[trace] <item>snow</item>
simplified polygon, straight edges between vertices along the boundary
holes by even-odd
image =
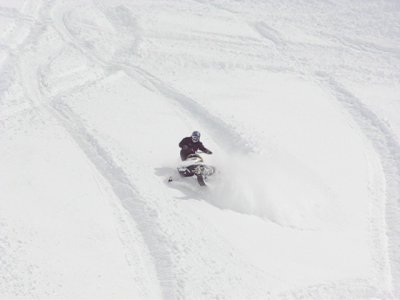
[[[206,1],[149,1],[9,0],[0,5],[0,298],[81,299],[394,299],[400,298],[400,125],[398,118],[400,110],[400,5],[395,1]],[[207,187],[200,187],[194,178],[180,178],[175,168],[180,164],[178,142],[194,130],[200,130],[203,144],[214,152],[204,160],[215,167],[218,172],[209,178]]]

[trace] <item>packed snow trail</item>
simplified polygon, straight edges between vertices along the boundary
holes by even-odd
[[[398,94],[400,74],[399,6],[389,0],[381,3],[292,1],[275,2],[147,1],[26,1],[2,2],[0,9],[0,70],[1,190],[0,225],[4,233],[0,241],[0,295],[4,297],[83,297],[88,298],[107,297],[183,299],[187,298],[266,299],[334,298],[387,299],[399,297],[399,244],[400,128],[392,113],[399,107],[385,100],[386,96]],[[177,143],[195,129],[202,131],[202,141],[215,153],[206,160],[220,170],[205,189],[200,189],[194,180],[182,180],[168,184],[166,179],[179,163]],[[376,109],[369,95],[362,90],[388,92],[377,97],[386,105]]]

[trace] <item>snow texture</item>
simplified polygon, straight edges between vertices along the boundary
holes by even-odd
[[[320,1],[148,0],[3,0],[0,6],[0,299],[400,299],[400,35],[400,4],[394,0],[371,1],[353,0]],[[201,131],[203,144],[214,152],[204,156],[205,162],[216,167],[217,173],[208,178],[207,187],[200,187],[194,178],[181,178],[175,169],[180,163],[178,142],[194,130]]]

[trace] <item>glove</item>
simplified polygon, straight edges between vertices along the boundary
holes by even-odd
[[[212,151],[208,150],[207,149],[206,153],[211,155],[212,153]]]

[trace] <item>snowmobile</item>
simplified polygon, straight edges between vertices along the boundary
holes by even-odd
[[[193,154],[190,154],[180,167],[176,168],[182,177],[189,177],[196,176],[198,182],[200,186],[205,186],[207,177],[213,175],[215,172],[215,167],[208,165],[204,164],[203,158],[197,153]],[[168,181],[172,181],[171,177]]]

